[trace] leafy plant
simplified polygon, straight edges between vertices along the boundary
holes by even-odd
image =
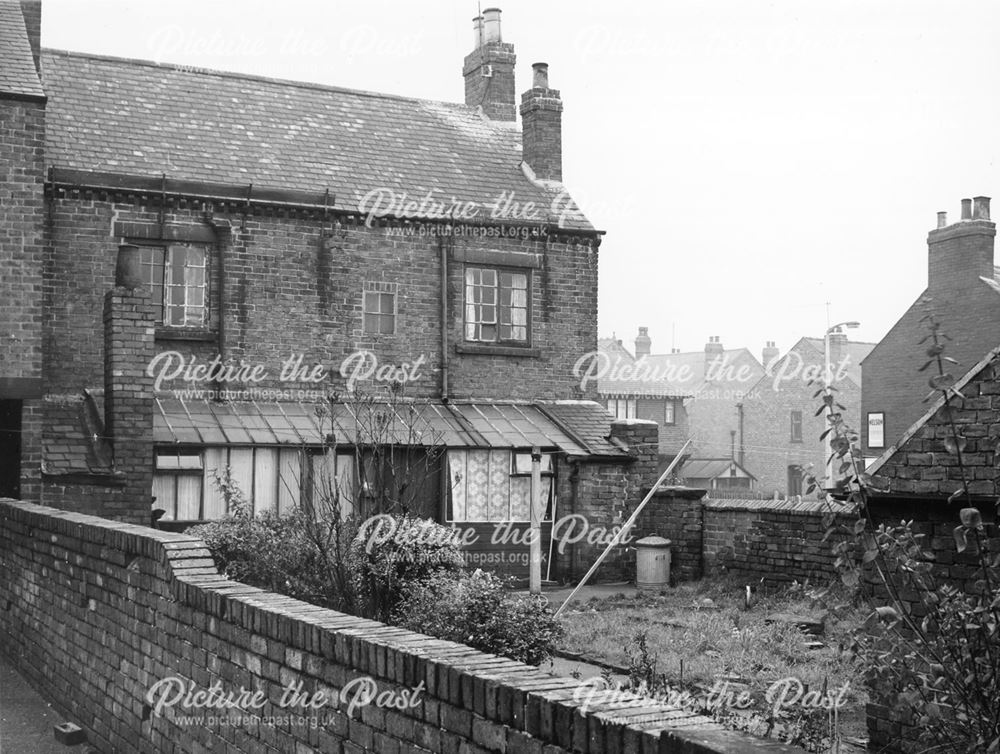
[[[958,412],[967,401],[949,368],[958,362],[946,355],[947,336],[932,313],[924,318],[930,332],[922,341],[928,358],[921,371],[931,370],[925,402],[936,399],[942,402],[935,416],[942,421],[940,447],[961,482],[947,502],[963,504],[953,534],[956,553],[947,560],[973,567],[973,579],[963,582],[935,563],[945,550],[941,540],[930,543],[912,520],[893,525],[873,520],[870,497],[875,490],[870,477],[859,469],[860,450],[856,433],[846,426],[828,389],[821,392],[828,426],[822,437],[831,436],[832,460],[843,477],[837,483],[838,493],[857,506],[859,517],[851,528],[835,525],[832,513],[827,520],[827,537],[839,532],[849,535],[833,546],[843,583],[855,588],[871,609],[869,620],[856,638],[856,648],[868,668],[866,677],[877,699],[896,708],[896,714],[919,732],[921,743],[941,752],[978,751],[1000,753],[1000,600],[1000,555],[993,554],[991,538],[970,491],[970,469],[967,462],[968,437],[960,430]],[[810,491],[817,486],[816,478],[808,478]]]
[[[203,539],[223,572],[230,578],[334,609],[343,609],[347,600],[343,592],[327,579],[323,564],[323,555],[309,536],[310,523],[306,514],[300,510],[284,515],[268,512],[254,517],[248,502],[227,467],[221,474],[217,472],[215,482],[227,502],[229,515],[224,519],[193,527],[190,533]]]
[[[538,666],[550,656],[563,631],[561,624],[555,619],[548,602],[543,596],[510,592],[508,581],[494,574],[478,570],[457,579],[447,573],[438,573],[424,580],[411,582],[395,613],[395,623],[406,628],[440,638],[463,643],[480,650]]]
[[[359,613],[376,620],[389,621],[407,588],[443,573],[455,581],[463,565],[461,550],[452,529],[429,520],[405,516],[384,516],[359,531],[350,546],[349,561]]]

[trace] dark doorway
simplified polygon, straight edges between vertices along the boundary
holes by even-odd
[[[21,433],[22,400],[0,399],[0,497],[20,498]]]

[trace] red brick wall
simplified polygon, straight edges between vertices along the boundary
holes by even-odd
[[[321,220],[250,216],[241,230],[241,215],[232,214],[233,236],[222,241],[225,258],[225,329],[229,357],[266,365],[275,378],[282,362],[294,353],[302,353],[306,364],[321,364],[337,372],[344,357],[360,348],[374,350],[381,363],[404,363],[425,356],[419,379],[408,389],[417,395],[438,396],[440,389],[440,255],[437,238],[391,236],[389,228],[348,225],[335,230]],[[471,398],[582,398],[572,367],[581,354],[597,349],[596,320],[579,313],[597,311],[597,249],[589,242],[500,239],[455,238],[455,253],[487,251],[537,255],[541,265],[532,271],[532,351],[523,356],[469,354],[456,351],[462,340],[463,263],[455,258],[449,262],[448,299],[451,397]],[[148,208],[83,198],[58,199],[53,202],[52,243],[46,278],[47,323],[45,344],[49,392],[68,392],[102,384],[100,321],[103,294],[112,286],[118,238],[113,235],[115,222],[156,223],[156,213]],[[365,280],[399,283],[397,334],[366,336],[362,330],[362,294]],[[157,351],[175,350],[209,360],[218,351],[216,343],[157,339]],[[200,211],[168,212],[167,224],[203,228]],[[340,376],[320,388],[344,388]],[[316,388],[308,383],[291,383],[280,386]],[[74,370],[59,368],[72,359]],[[260,386],[279,386],[275,379]]]
[[[44,105],[40,103],[0,101],[0,189],[3,193],[0,205],[0,268],[4,271],[0,277],[0,334],[0,378],[40,378],[42,362],[42,318],[41,297],[45,210],[43,192],[44,168]]]
[[[873,480],[878,488],[887,488],[895,495],[926,495],[945,499],[961,487],[962,475],[956,455],[945,450],[945,441],[953,432],[939,410],[880,468],[875,471]],[[981,496],[994,496],[998,494],[997,469],[995,465],[997,438],[1000,434],[1000,358],[995,358],[961,389],[965,401],[954,401],[953,415],[961,435],[966,438],[966,447],[962,458],[971,494]],[[925,412],[930,404],[923,404]]]
[[[814,584],[824,584],[837,577],[832,549],[838,539],[836,534],[824,541],[826,530],[822,520],[829,509],[827,504],[817,501],[718,501],[705,501],[703,514],[705,537],[703,551],[707,570],[711,572],[727,571],[752,581],[763,579],[767,582],[809,581]],[[857,517],[845,513],[838,517],[836,523],[851,526]]]
[[[927,359],[925,352],[928,345],[919,343],[928,333],[927,323],[920,320],[932,310],[946,333],[952,340],[947,343],[947,354],[960,362],[959,372],[972,366],[1000,342],[1000,294],[979,279],[985,268],[983,261],[987,247],[992,257],[995,228],[993,223],[976,221],[957,224],[931,233],[929,259],[934,279],[931,286],[905,313],[863,362],[862,391],[862,442],[868,455],[880,455],[883,449],[869,449],[867,434],[867,412],[885,412],[885,447],[892,445],[928,409],[923,400],[929,391],[926,372],[918,372]],[[921,303],[924,296],[931,296],[931,304]]]
[[[675,400],[674,423],[670,425],[664,423],[665,415],[665,399],[638,398],[636,402],[636,418],[657,422],[659,426],[659,454],[666,456],[673,456],[677,454],[689,436],[690,426],[687,410],[682,400]]]
[[[702,500],[706,490],[675,487],[658,490],[642,513],[636,527],[635,540],[651,535],[660,536],[671,540],[671,581],[699,579],[703,574],[703,531]]]
[[[563,552],[553,551],[553,578],[572,581],[582,577],[602,553],[617,527],[625,523],[657,478],[656,425],[645,421],[623,420],[612,423],[612,434],[631,448],[631,459],[620,462],[588,463],[562,463],[559,468],[558,486],[560,493],[556,519],[572,515],[582,516],[590,532],[603,531],[606,536],[601,542],[591,542],[586,539],[564,545]],[[592,582],[634,580],[634,555],[627,543],[616,546],[592,578]],[[556,539],[573,539],[583,529],[556,529]]]
[[[564,752],[622,752],[626,754],[743,751],[751,740],[704,720],[705,728],[663,730],[665,719],[678,714],[654,704],[630,711],[614,705],[585,709],[572,695],[579,682],[464,647],[307,604],[219,577],[207,549],[198,539],[7,500],[0,503],[0,649],[53,704],[58,712],[86,729],[89,743],[102,751],[209,752],[321,751],[423,754],[438,752],[557,754]],[[218,682],[222,694],[261,689],[266,697],[259,717],[302,715],[306,723],[183,724],[179,715],[201,713],[170,706],[156,716],[145,699],[153,683],[174,676],[205,691]],[[301,682],[303,691],[335,698],[351,682],[367,676],[381,692],[423,688],[416,705],[400,711],[370,705],[349,712],[346,704],[326,704],[315,711],[278,705],[283,689]],[[798,749],[753,739],[754,751],[794,752]]]

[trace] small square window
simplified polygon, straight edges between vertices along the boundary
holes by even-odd
[[[364,332],[374,334],[394,334],[396,329],[396,294],[392,292],[368,290],[363,293],[363,318]]]

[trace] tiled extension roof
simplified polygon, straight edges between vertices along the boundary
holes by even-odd
[[[19,3],[11,0],[0,0],[0,99],[5,95],[43,97],[44,93],[36,70],[22,14]]]
[[[609,412],[600,404],[590,401],[577,401],[566,400],[560,401],[537,403],[539,408],[566,429],[594,455],[607,456],[622,456],[626,455],[622,447],[609,439],[610,435],[612,418]]]
[[[43,52],[43,81],[47,96],[47,159],[58,168],[177,179],[323,194],[329,188],[331,207],[356,211],[363,197],[381,188],[419,203],[429,193],[437,202],[474,202],[479,211],[476,219],[489,219],[492,206],[506,197],[522,204],[533,201],[539,209],[538,222],[556,222],[551,207],[562,185],[529,180],[522,168],[521,133],[513,124],[490,121],[474,107],[294,82],[48,49]],[[571,213],[563,227],[587,230],[594,229],[580,213]]]

